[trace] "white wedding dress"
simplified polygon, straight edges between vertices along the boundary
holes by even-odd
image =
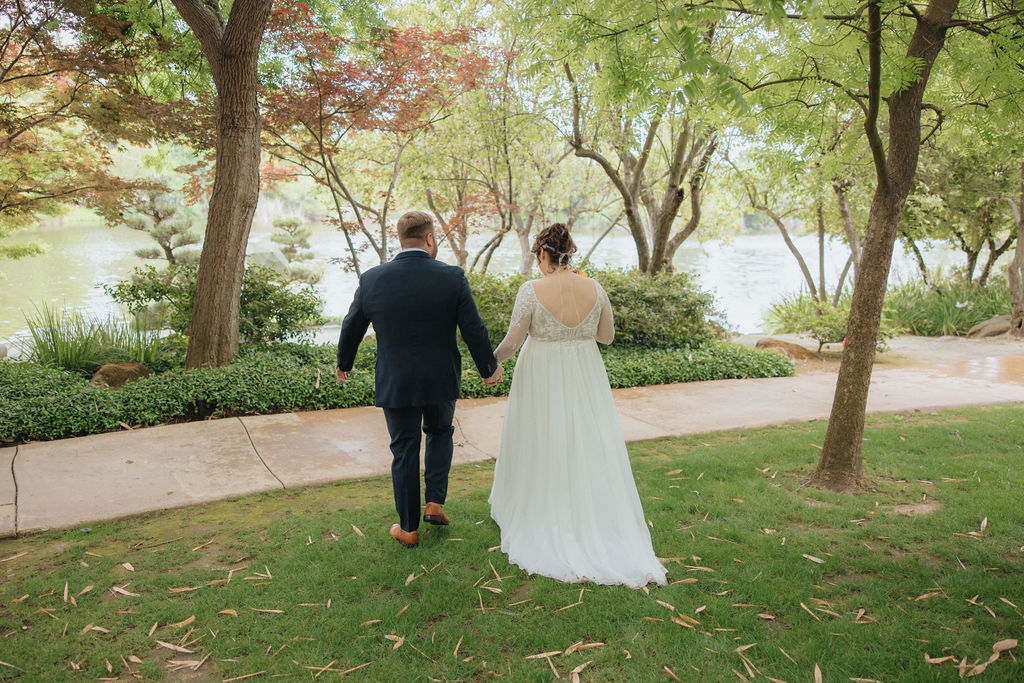
[[[526,282],[518,292],[507,336],[494,353],[500,362],[508,358],[522,345],[511,385],[490,498],[491,514],[501,529],[501,548],[519,568],[562,581],[643,586],[651,582],[664,584],[666,571],[655,555],[633,476],[611,390],[597,342],[608,344],[615,338],[612,311],[607,295],[597,282],[591,280],[598,296],[589,313],[561,305],[562,319],[580,321],[570,327],[540,303],[532,281]]]

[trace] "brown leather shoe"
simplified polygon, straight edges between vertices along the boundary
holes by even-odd
[[[444,514],[441,504],[427,502],[424,512],[424,521],[436,525],[449,525],[449,518]]]
[[[395,523],[391,526],[389,535],[408,548],[413,548],[418,546],[418,531],[407,532],[402,530],[400,524]]]

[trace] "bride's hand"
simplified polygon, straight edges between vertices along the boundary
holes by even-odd
[[[503,366],[499,363],[495,372],[489,377],[484,379],[483,381],[486,386],[494,386],[502,381],[503,373]]]

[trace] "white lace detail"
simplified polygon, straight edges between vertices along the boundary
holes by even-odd
[[[600,284],[594,281],[597,292],[597,300],[588,315],[575,327],[566,326],[540,304],[533,287],[533,281],[528,281],[522,285],[518,291],[510,322],[508,333],[495,351],[496,358],[500,363],[511,357],[525,342],[527,335],[538,341],[549,342],[574,341],[596,339],[608,344],[612,339],[604,340],[609,335],[603,334],[599,335],[599,324],[602,319],[602,312],[606,310],[610,327],[611,313],[610,303],[606,294]]]

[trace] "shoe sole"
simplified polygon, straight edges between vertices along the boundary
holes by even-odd
[[[449,521],[445,520],[444,518],[434,515],[424,515],[424,521],[434,525],[440,525],[444,526],[449,525]]]

